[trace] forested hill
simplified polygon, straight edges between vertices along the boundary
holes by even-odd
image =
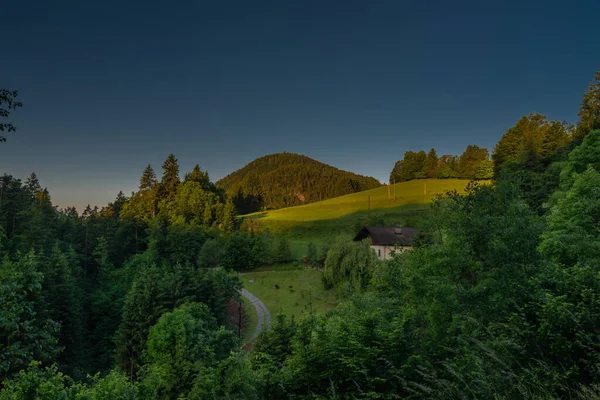
[[[277,153],[258,158],[239,170],[235,171],[217,182],[217,186],[224,188],[228,194],[234,197],[237,208],[241,213],[257,211],[264,208],[278,208],[305,204],[347,194],[375,188],[382,185],[375,178],[344,171],[305,156],[293,153]]]

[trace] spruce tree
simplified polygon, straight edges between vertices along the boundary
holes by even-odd
[[[191,181],[192,182],[196,182],[201,184],[203,190],[210,190],[210,181],[209,177],[208,172],[201,170],[198,164],[196,164],[193,169],[191,173],[186,173],[184,177],[185,182]]]
[[[423,171],[427,178],[434,178],[437,176],[438,164],[438,159],[436,151],[433,147],[427,155],[423,167]]]
[[[142,190],[147,190],[153,188],[154,186],[157,182],[157,178],[155,173],[153,169],[149,163],[146,168],[144,170],[141,178],[140,179],[140,184],[139,189]]]
[[[162,198],[171,199],[174,197],[178,186],[180,182],[179,177],[179,167],[177,158],[173,154],[169,154],[168,158],[165,161],[162,166],[163,170],[163,174],[161,182]]]
[[[235,229],[235,221],[236,211],[235,206],[231,198],[229,198],[226,203],[223,214],[223,219],[222,224],[223,230],[227,233],[232,233]]]

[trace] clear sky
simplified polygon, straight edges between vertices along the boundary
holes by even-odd
[[[24,178],[34,170],[49,189],[55,205],[105,205],[121,190],[128,194],[135,189],[144,166],[150,162],[159,175],[162,162],[172,151],[178,158],[183,173],[198,163],[215,181],[259,156],[284,151],[300,153],[344,169],[386,180],[393,165],[407,151],[434,148],[440,153],[460,154],[469,143],[492,148],[504,132],[526,113],[539,111],[552,119],[575,121],[582,94],[600,66],[600,1],[470,1],[258,1],[37,1],[5,1],[0,8],[0,87],[18,89],[25,107],[13,115],[19,130],[0,146],[0,171]]]

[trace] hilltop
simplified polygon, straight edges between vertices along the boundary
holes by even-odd
[[[365,176],[342,170],[303,155],[285,152],[263,156],[251,162],[244,167],[231,173],[217,182],[217,186],[224,188],[228,194],[234,197],[237,209],[242,213],[247,213],[264,209],[271,209],[301,205],[380,187],[381,183],[372,177]]]

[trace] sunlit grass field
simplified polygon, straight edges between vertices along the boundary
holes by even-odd
[[[251,214],[246,217],[255,218],[267,221],[276,220],[304,222],[327,219],[335,219],[361,212],[368,212],[370,199],[370,207],[372,211],[389,210],[409,206],[420,208],[429,203],[437,195],[454,189],[462,193],[470,180],[449,179],[445,180],[430,179],[428,180],[414,180],[395,184],[390,186],[389,191],[387,186],[334,198],[310,204]],[[397,197],[394,201],[394,191]]]
[[[384,224],[392,225],[399,224],[405,226],[420,226],[430,209],[429,205],[436,195],[452,190],[463,193],[470,180],[449,179],[445,180],[427,179],[398,183],[389,187],[389,198],[387,186],[343,196],[305,205],[250,214],[243,217],[263,229],[289,240],[294,260],[307,256],[308,243],[312,242],[319,248],[325,243],[333,241],[338,237],[351,238],[370,217]]]
[[[291,317],[292,315],[297,319],[310,313],[324,313],[335,306],[340,301],[334,290],[325,290],[321,281],[322,271],[310,269],[299,269],[295,270],[262,272],[248,272],[241,276],[244,287],[263,301],[271,313],[272,319],[279,311]],[[251,278],[255,282],[250,282]]]

